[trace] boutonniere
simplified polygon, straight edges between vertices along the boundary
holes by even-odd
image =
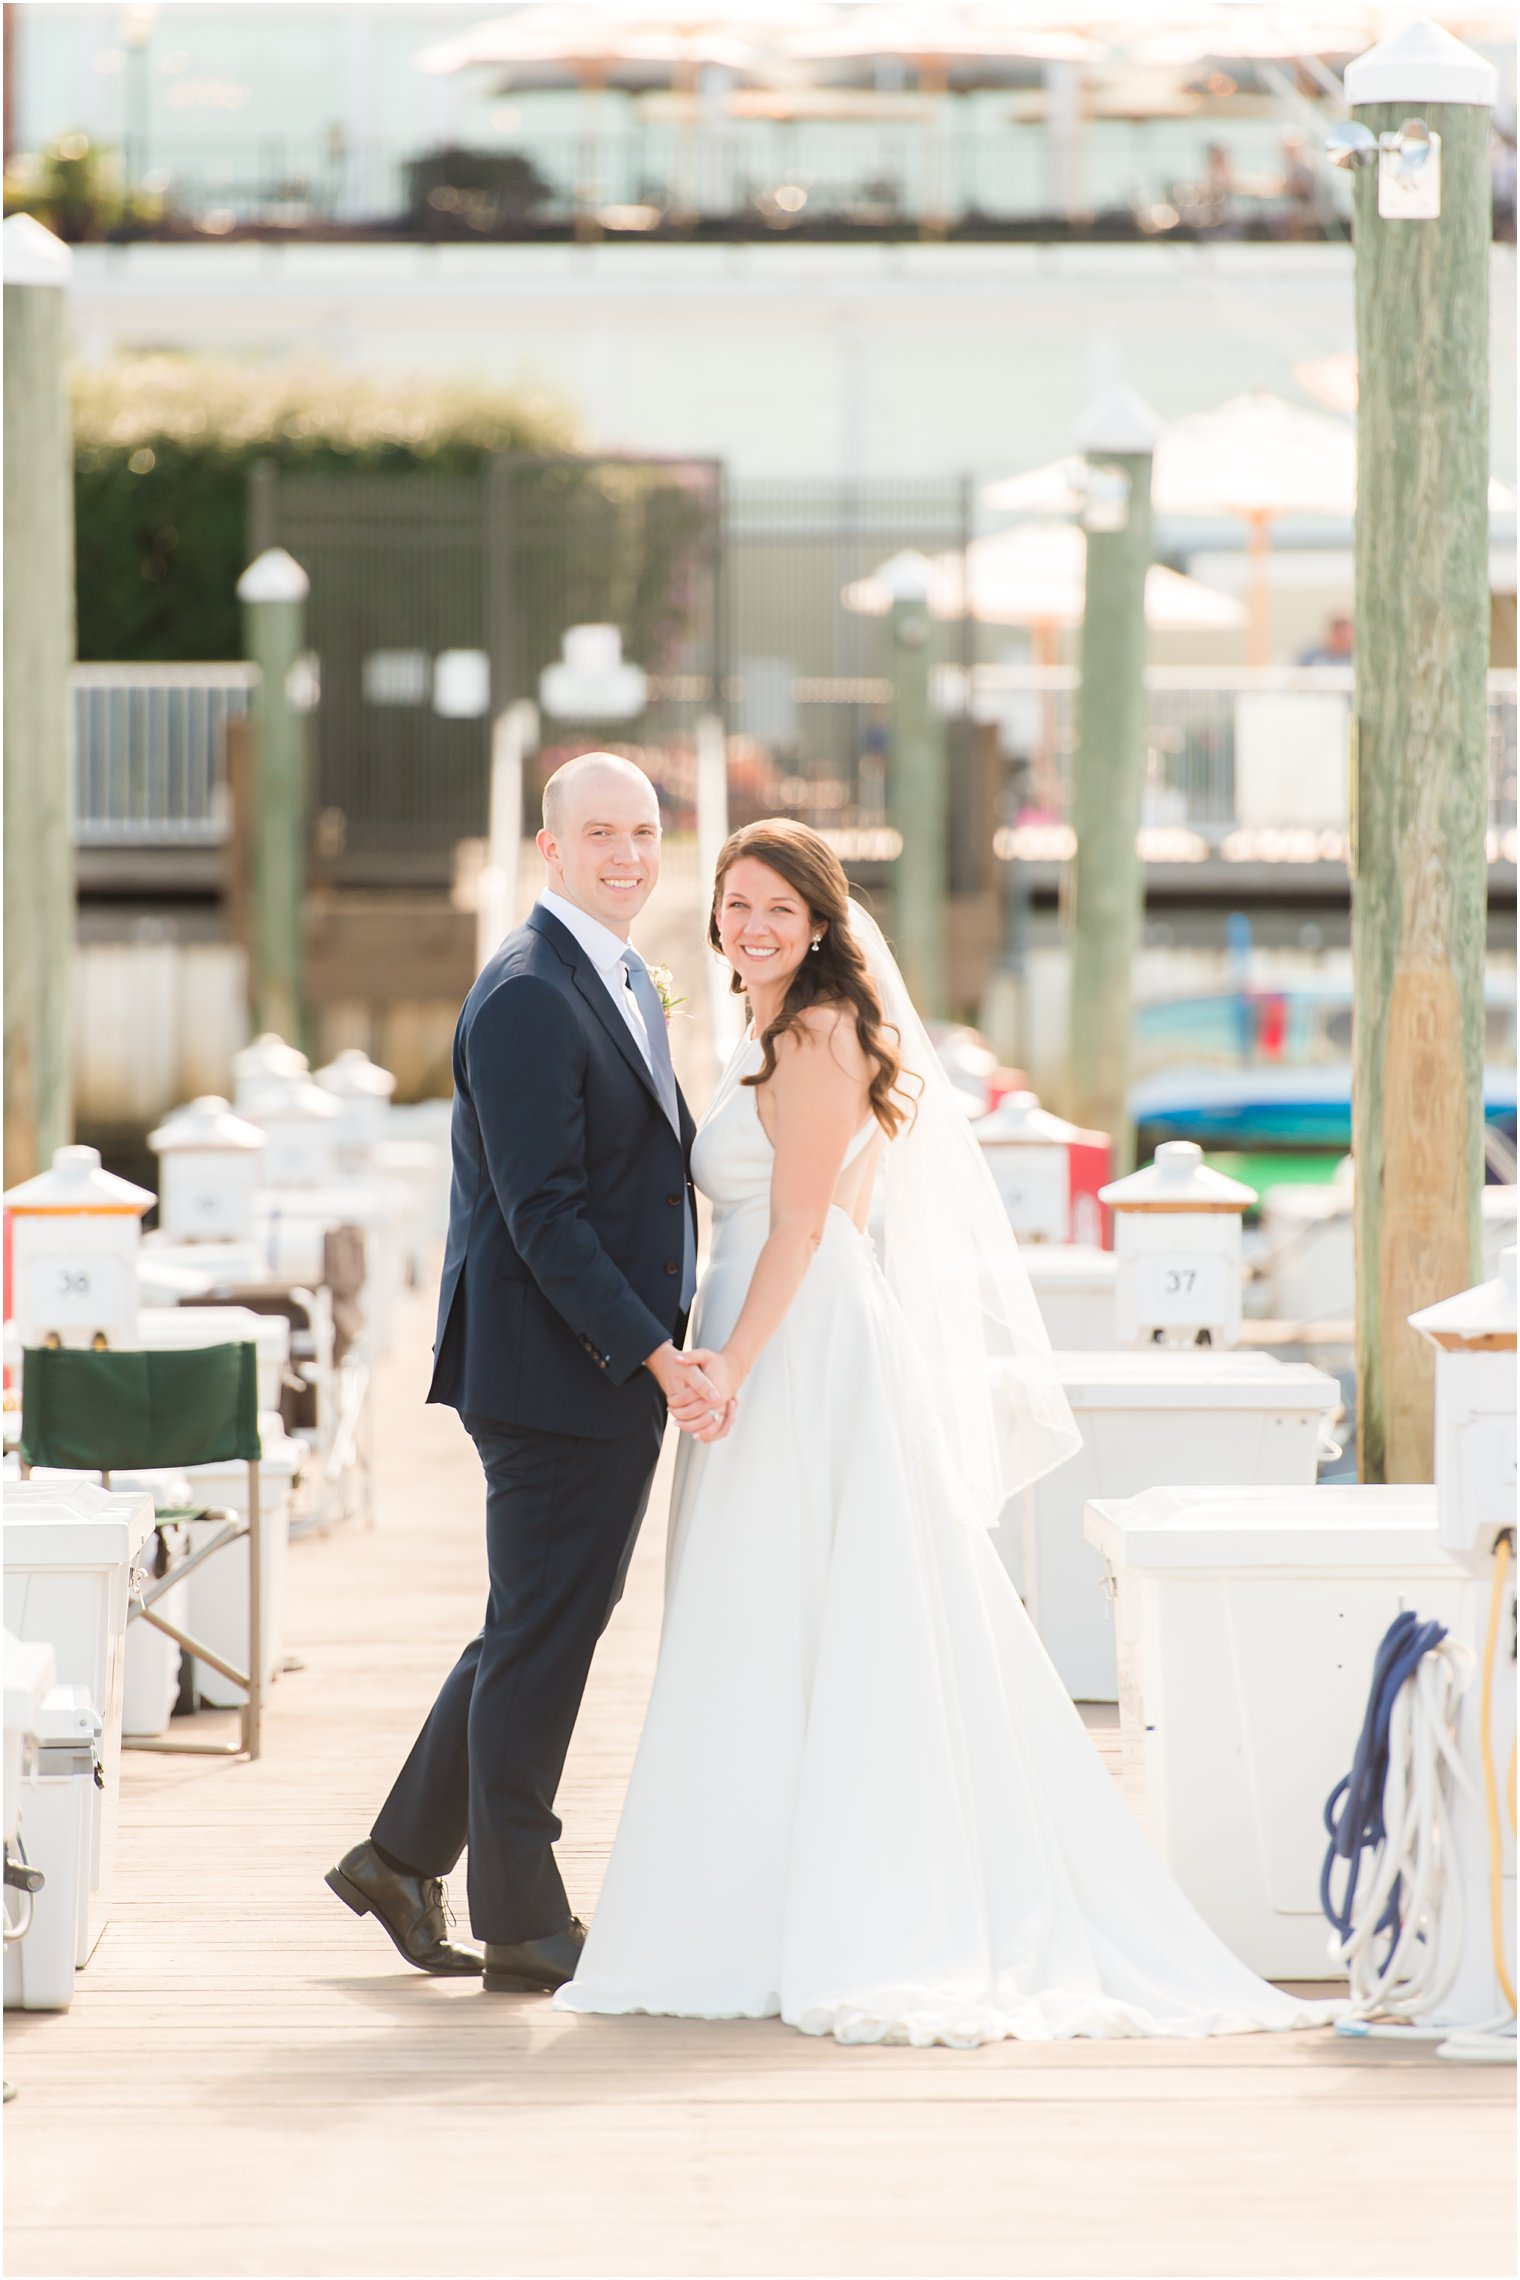
[[[649,977],[659,997],[667,1022],[678,1007],[687,1002],[685,996],[675,994],[674,978],[669,967],[662,964],[648,963],[647,970]]]

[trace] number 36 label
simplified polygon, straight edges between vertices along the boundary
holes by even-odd
[[[135,1296],[131,1288],[131,1269],[120,1259],[105,1256],[83,1257],[53,1256],[35,1259],[17,1273],[17,1315],[34,1331],[103,1328],[134,1312]]]

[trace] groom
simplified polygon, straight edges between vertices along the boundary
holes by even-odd
[[[375,1914],[407,1962],[437,1976],[483,1975],[487,1991],[549,1991],[571,1977],[586,1933],[572,1916],[551,1847],[561,1832],[553,1803],[596,1643],[619,1597],[659,1453],[667,1406],[681,1424],[710,1436],[723,1421],[708,1379],[678,1352],[695,1286],[695,1218],[687,1165],[694,1125],[675,1081],[661,1001],[628,933],[660,874],[660,811],[649,779],[622,758],[593,752],[564,764],[547,782],[539,841],[549,880],[536,908],[487,963],[466,1000],[453,1044],[452,1193],[430,1399],[456,1408],[476,1445],[486,1477],[489,1590],[485,1623],[452,1670],[367,1840],[330,1871],[326,1882],[357,1914]],[[448,1940],[442,1882],[467,1844],[470,1925],[485,1952]]]

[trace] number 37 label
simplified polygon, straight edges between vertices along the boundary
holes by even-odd
[[[1207,1323],[1223,1319],[1226,1311],[1228,1261],[1218,1255],[1162,1256],[1137,1261],[1136,1272],[1137,1309],[1141,1321],[1158,1325]]]

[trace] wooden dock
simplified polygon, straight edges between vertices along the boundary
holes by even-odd
[[[454,1653],[478,1622],[485,1589],[479,1468],[456,1421],[422,1405],[431,1292],[411,1297],[376,1393],[378,1524],[291,1547],[288,1645],[305,1663],[276,1687],[258,1765],[128,1757],[114,1919],[66,2015],[10,2015],[6,2072],[20,2093],[7,2112],[7,2265],[13,2275],[1405,2275],[1513,2272],[1513,2074],[1442,2064],[1430,2050],[1348,2045],[1327,2032],[1181,2043],[1004,2044],[974,2051],[841,2048],[769,2023],[559,2017],[547,2003],[419,1977],[325,1890],[323,1870],[362,1834]],[[650,1678],[659,1621],[664,1485],[597,1664],[562,1792],[567,1879],[578,1910],[593,1912]]]

